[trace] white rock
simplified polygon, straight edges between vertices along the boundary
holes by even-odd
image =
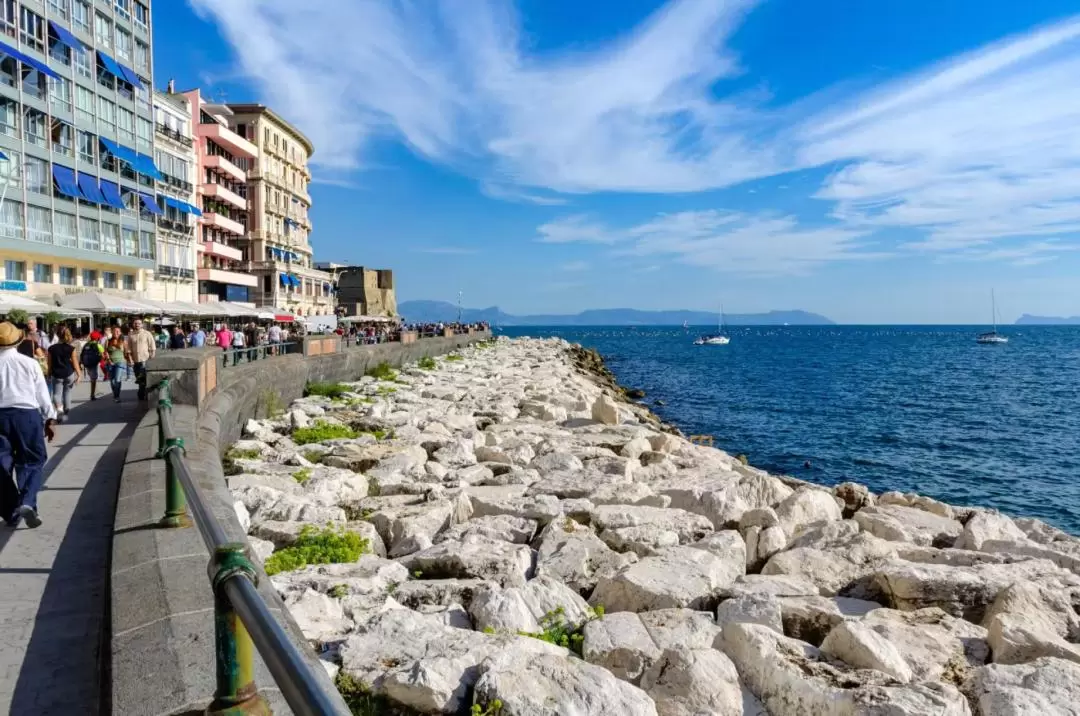
[[[965,690],[971,694],[976,716],[1080,716],[1080,665],[1064,660],[1052,658],[1042,658],[1033,662],[1020,665],[989,665],[975,671],[965,684]]]
[[[312,421],[308,415],[301,410],[292,410],[287,417],[293,430],[301,429],[310,427],[312,425]]]
[[[619,412],[616,404],[610,397],[605,394],[601,394],[594,402],[591,409],[592,419],[598,422],[609,425],[615,425],[619,424],[620,420]]]
[[[621,447],[620,453],[622,456],[632,459],[638,459],[642,453],[652,451],[653,447],[649,440],[643,437],[639,437],[631,440]]]
[[[653,556],[669,548],[679,546],[680,538],[677,532],[669,530],[660,530],[651,526],[637,526],[614,529],[606,529],[598,535],[602,541],[614,550],[621,553],[631,552],[641,557]]]
[[[770,507],[765,507],[761,508],[756,508],[746,511],[739,520],[739,529],[744,530],[752,526],[756,526],[762,528],[763,530],[780,524],[779,518],[774,510]]]
[[[717,603],[719,590],[730,585],[746,569],[743,555],[725,559],[706,551],[689,547],[675,547],[655,556],[647,557],[624,569],[613,577],[605,577],[599,581],[590,599],[592,605],[602,605],[609,611],[632,611],[637,612],[676,607],[711,610]]]
[[[345,617],[341,601],[311,589],[308,589],[286,600],[286,607],[307,638],[318,641],[338,639],[348,631],[352,625]]]
[[[245,534],[249,532],[251,528],[251,521],[250,514],[242,501],[238,500],[233,503],[234,512],[241,527]]]
[[[580,593],[585,594],[593,590],[600,579],[613,576],[625,567],[637,561],[637,555],[615,553],[588,528],[571,521],[553,521],[542,533],[539,541],[537,557],[537,575],[551,577],[566,584]]]
[[[638,684],[645,669],[662,654],[637,614],[629,612],[616,612],[588,622],[583,629],[583,657],[586,661],[605,667],[619,679]]]
[[[1022,542],[1028,541],[1026,535],[1006,516],[999,513],[988,511],[979,511],[968,520],[954,546],[958,549],[980,550],[986,540],[998,540]]]
[[[844,621],[858,620],[874,610],[882,608],[880,604],[871,601],[841,597],[797,596],[793,597],[778,597],[783,624],[783,633],[788,636],[815,645],[820,645],[829,632],[836,626]]]
[[[718,716],[743,716],[743,699],[737,671],[729,658],[721,652],[714,649],[691,649],[679,647],[666,650],[646,671],[641,681],[641,686],[655,702],[659,716],[697,716],[701,714],[710,714]]]
[[[794,534],[803,528],[818,522],[826,522],[842,520],[842,511],[836,500],[829,492],[809,487],[805,487],[798,490],[787,498],[776,507],[776,513],[787,534]]]
[[[595,508],[591,516],[594,525],[600,530],[612,530],[630,527],[645,527],[659,531],[670,531],[677,534],[681,543],[695,542],[713,531],[713,526],[706,518],[680,509],[662,508],[628,505],[600,505]]]
[[[473,443],[461,439],[457,439],[449,442],[435,452],[432,458],[436,461],[450,468],[459,467],[465,467],[476,464],[477,459],[473,451]]]
[[[268,557],[272,554],[275,548],[274,543],[268,540],[260,539],[256,537],[249,537],[248,542],[250,546],[251,552],[260,562],[265,562]]]
[[[911,669],[893,644],[877,632],[860,622],[846,621],[836,626],[827,636],[821,646],[821,652],[856,668],[873,669],[888,674],[903,683],[911,682],[913,675]]]
[[[551,452],[535,457],[529,465],[532,468],[538,470],[542,473],[553,472],[570,472],[583,470],[584,468],[582,461],[572,454],[561,452]]]
[[[477,591],[468,609],[478,629],[489,628],[508,631],[512,633],[523,632],[537,633],[545,629],[545,618],[572,628],[580,627],[590,617],[591,609],[580,595],[562,583],[546,577],[537,577],[521,587],[514,587],[503,590],[493,586]]]
[[[842,549],[822,550],[802,547],[790,548],[773,555],[762,568],[762,575],[788,575],[801,577],[818,586],[824,596],[834,595],[863,579],[868,578],[895,558],[897,544],[881,540],[866,533],[860,533],[846,543]]]
[[[750,595],[724,601],[718,606],[716,614],[716,622],[721,628],[729,622],[752,623],[762,624],[780,633],[784,633],[780,604],[778,599],[771,595]]]
[[[536,533],[537,527],[536,521],[510,515],[491,515],[477,518],[455,525],[438,535],[435,539],[436,543],[451,540],[461,540],[470,535],[478,535],[489,539],[510,542],[517,544],[528,544]]]
[[[756,554],[756,562],[761,562],[766,560],[775,554],[781,551],[787,546],[788,540],[787,536],[784,531],[783,527],[778,525],[764,529],[758,538]]]
[[[532,553],[528,547],[476,536],[470,536],[459,542],[447,541],[402,558],[401,562],[412,572],[420,571],[426,578],[462,578],[487,579],[504,586],[524,585],[532,569]]]
[[[905,542],[926,546],[951,547],[964,528],[958,521],[915,508],[886,504],[864,508],[854,515],[854,520],[866,531],[882,539]]]

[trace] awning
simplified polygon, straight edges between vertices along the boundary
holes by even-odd
[[[119,65],[111,56],[97,49],[97,53],[99,61],[109,73],[114,75],[118,79],[124,81],[128,81]]]
[[[0,54],[5,54],[55,79],[62,79],[61,76],[50,68],[44,63],[31,57],[4,43],[0,43]]]
[[[53,178],[60,193],[66,196],[77,199],[81,199],[85,198],[80,191],[74,170],[57,164],[53,164],[52,171]]]
[[[116,209],[123,210],[127,208],[120,191],[119,186],[115,183],[101,179],[100,184],[100,188],[106,203]]]
[[[162,216],[164,213],[153,197],[147,194],[139,192],[139,196],[145,209],[152,214]]]
[[[59,41],[70,48],[77,51],[83,49],[83,44],[75,35],[65,28],[54,21],[48,21],[53,32]]]
[[[279,274],[279,279],[282,286],[286,286],[291,285],[289,278],[285,273]]]
[[[135,169],[138,159],[138,155],[136,151],[130,148],[107,139],[103,137],[99,137],[101,145],[111,154],[118,159],[130,165]]]
[[[137,89],[142,89],[143,85],[135,71],[128,67],[120,63],[116,63],[123,74],[123,78]]]
[[[78,175],[78,185],[84,197],[89,201],[98,204],[105,204],[106,200],[101,191],[96,177],[80,172]]]
[[[93,292],[68,295],[61,300],[62,305],[67,308],[75,308],[97,314],[108,313],[136,315],[156,315],[160,310],[155,306],[135,300],[113,295]]]
[[[296,319],[294,316],[286,314],[274,314],[273,320],[277,322],[288,323],[292,322]]]
[[[165,179],[156,166],[152,157],[140,153],[136,153],[134,168],[138,173],[151,177],[157,180]]]
[[[8,160],[8,157],[4,152],[0,151],[0,159],[4,160]]]

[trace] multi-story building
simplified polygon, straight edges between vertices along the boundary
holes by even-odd
[[[337,298],[341,313],[345,315],[356,315],[386,317],[397,317],[397,309],[392,270],[386,269],[370,269],[360,266],[337,269]]]
[[[301,316],[328,315],[334,313],[334,298],[331,275],[315,267],[309,238],[312,228],[309,213],[312,201],[307,189],[312,175],[307,166],[314,149],[311,142],[298,130],[267,107],[256,104],[230,104],[229,124],[236,132],[258,147],[258,160],[247,173],[248,199],[248,236],[241,248],[251,273],[258,280],[253,299],[258,305]]]
[[[178,301],[193,302],[198,300],[196,277],[196,229],[198,199],[195,192],[197,156],[192,134],[192,114],[189,100],[184,96],[176,93],[170,80],[167,91],[155,91],[153,98],[156,142],[155,161],[161,175],[157,182],[159,205],[164,213],[158,218],[156,256],[157,264],[148,288],[148,298],[168,302]]]
[[[148,272],[155,268],[156,238],[155,217],[163,213],[155,195],[155,181],[161,175],[153,162],[155,139],[151,92],[153,76],[151,18],[149,0],[0,0],[0,252],[3,262],[0,290],[24,292],[39,297],[96,289],[145,295]]]
[[[191,120],[196,138],[196,192],[201,213],[199,225],[197,270],[199,302],[228,301],[242,303],[256,303],[260,279],[249,271],[245,252],[252,223],[248,197],[252,194],[248,181],[248,171],[255,166],[260,151],[255,145],[230,128],[233,113],[227,105],[207,101],[198,89],[184,93],[191,109]]]

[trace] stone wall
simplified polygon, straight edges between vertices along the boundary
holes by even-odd
[[[115,714],[180,714],[201,712],[212,699],[215,685],[212,595],[207,575],[208,556],[197,529],[161,529],[156,526],[165,511],[165,462],[157,458],[157,412],[151,409],[139,425],[126,459],[115,516],[110,586],[112,703]],[[163,377],[170,377],[174,386],[174,427],[185,441],[187,464],[206,501],[230,538],[243,542],[247,535],[235,515],[220,461],[221,453],[238,438],[244,422],[301,396],[308,382],[353,380],[382,361],[397,367],[425,357],[445,354],[467,344],[489,338],[487,333],[343,349],[336,337],[312,337],[305,341],[304,352],[222,368],[218,349],[192,349],[165,354],[147,364],[151,386]],[[259,589],[294,642],[304,650],[315,674],[328,689],[332,684],[264,574]],[[261,661],[257,658],[256,681],[277,716],[291,713]],[[340,714],[348,716],[348,709],[340,702]]]

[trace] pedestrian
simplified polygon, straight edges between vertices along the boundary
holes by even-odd
[[[75,352],[72,342],[72,333],[66,326],[61,328],[58,334],[58,341],[48,348],[49,368],[49,373],[52,385],[52,391],[53,401],[59,417],[59,422],[63,422],[70,413],[70,393],[75,384],[81,380],[82,373],[80,369],[79,361],[75,361]]]
[[[195,348],[204,346],[206,341],[206,334],[200,325],[196,325],[194,331],[189,333],[190,347]]]
[[[129,358],[125,365],[125,380],[130,381],[134,380],[134,376],[132,364]],[[121,327],[121,334],[126,345],[131,329],[130,324]]]
[[[100,342],[101,334],[96,330],[91,333],[89,338],[82,347],[79,356],[79,362],[90,382],[90,400],[94,402],[97,398],[96,387],[99,378],[99,370],[105,355],[105,351]]]
[[[223,350],[223,366],[228,365],[228,352],[231,348],[232,338],[232,334],[226,323],[219,324],[216,334],[216,339],[217,345]]]
[[[281,326],[275,323],[270,326],[267,333],[268,342],[271,347],[271,352],[274,356],[278,353],[280,345],[282,341],[282,330]]]
[[[47,350],[51,344],[47,334],[43,331],[39,330],[36,319],[30,318],[27,322],[26,337],[34,341],[36,345],[41,347],[43,350]]]
[[[180,326],[172,326],[172,334],[169,339],[169,348],[173,350],[180,350],[186,348],[186,343],[185,336]]]
[[[133,367],[138,388],[138,400],[147,400],[147,389],[146,362],[155,356],[157,347],[154,335],[143,327],[143,323],[141,319],[136,318],[133,322],[131,331],[128,336],[127,347],[128,359]]]
[[[257,347],[259,344],[259,330],[257,325],[254,321],[250,321],[245,328],[244,333],[245,344],[248,346],[248,358],[249,362],[257,359]]]
[[[232,348],[234,349],[233,356],[234,365],[238,365],[246,342],[244,333],[240,327],[236,331],[232,333]]]
[[[15,347],[23,340],[23,332],[8,321],[0,324],[0,464],[14,471],[14,480],[7,474],[0,476],[0,510],[8,527],[16,527],[22,518],[31,529],[40,526],[41,520],[37,511],[37,496],[42,484],[47,455],[46,440],[53,441],[56,413],[44,377],[34,360],[20,353]]]
[[[108,339],[105,349],[109,378],[114,400],[114,402],[120,402],[120,396],[123,376],[127,365],[127,356],[126,341],[122,334],[119,326],[112,326],[112,336]]]

